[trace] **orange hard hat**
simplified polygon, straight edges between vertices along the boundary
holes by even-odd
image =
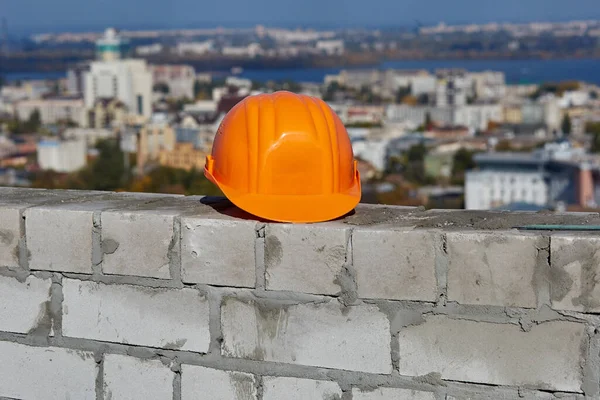
[[[222,122],[215,136],[211,155],[206,158],[205,175],[220,188],[230,201],[243,210],[265,219],[286,222],[316,222],[330,220],[345,215],[358,204],[361,194],[360,179],[347,131],[339,118],[324,101],[308,96],[282,91],[271,94],[264,94],[248,97],[231,109]]]

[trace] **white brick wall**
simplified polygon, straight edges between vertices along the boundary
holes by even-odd
[[[0,266],[13,267],[17,267],[19,263],[18,256],[18,245],[21,234],[20,223],[20,209],[17,207],[5,207],[0,209]]]
[[[153,289],[144,287],[125,285],[109,285],[66,279],[63,282],[64,301],[63,334],[69,337],[77,337],[112,342],[171,348],[201,352],[207,352],[210,343],[209,328],[209,309],[208,302],[198,291],[191,289]]]
[[[255,287],[255,241],[256,235],[254,222],[203,219],[187,217],[182,219],[182,278],[184,282],[212,284],[222,286]]]
[[[263,377],[263,400],[278,400],[282,399],[291,400],[319,399],[340,400],[342,395],[341,389],[336,382],[315,380],[293,378],[281,377]]]
[[[183,365],[181,367],[182,375],[181,380],[181,400],[194,400],[206,398],[212,400],[258,400],[255,376],[244,373],[219,370],[199,366]]]
[[[47,309],[46,302],[50,301],[50,295],[51,279],[40,279],[33,276],[27,277],[26,281],[22,283],[13,278],[5,277],[0,276],[0,331],[23,333],[27,333],[37,325],[46,315]]]
[[[265,249],[266,289],[271,290],[286,290],[317,294],[327,294],[332,295],[341,291],[340,286],[334,282],[344,266],[346,254],[348,230],[341,228],[336,224],[312,225],[273,224],[267,226],[265,234]]]
[[[0,341],[0,397],[19,399],[71,399],[96,400],[95,386],[97,367],[92,353],[51,347],[32,347],[19,344]]]
[[[358,206],[356,214],[343,220],[317,224],[264,224],[265,238],[257,238],[258,222],[231,205],[208,205],[197,197],[11,189],[0,188],[0,399],[174,399],[246,400],[309,399],[404,400],[549,398],[598,399],[600,374],[596,316],[600,311],[600,251],[600,237],[589,233],[548,233],[482,229],[485,225],[509,229],[524,220],[546,225],[566,220],[574,224],[600,225],[598,214],[544,215],[426,211],[374,206]],[[340,272],[354,271],[358,300],[349,308],[340,303]],[[432,306],[447,278],[449,303]],[[103,263],[92,270],[98,247],[103,242]],[[102,224],[93,229],[93,216],[100,214]],[[52,321],[53,337],[43,337]],[[28,270],[19,256],[29,254]],[[464,220],[470,220],[468,229],[461,229]],[[392,368],[392,357],[397,357],[397,369]],[[352,293],[352,283],[343,287]]]
[[[163,400],[173,400],[173,383],[175,374],[159,360],[143,360],[132,357],[120,355],[109,354],[104,357],[104,370],[103,383],[104,399],[108,400],[113,399],[144,400],[150,399]]]
[[[462,304],[472,304],[535,308],[537,304],[534,285],[532,283],[537,263],[537,248],[542,248],[545,244],[541,237],[532,235],[515,234],[508,232],[489,233],[483,232],[464,233],[460,232],[448,232],[447,237],[447,248],[449,260],[448,269],[448,300],[458,302]]]
[[[166,279],[170,278],[169,261],[169,247],[173,238],[174,213],[165,214],[161,212],[143,211],[106,211],[101,214],[102,234],[102,241],[111,245],[110,253],[105,252],[102,267],[104,273],[111,274],[143,276]]]
[[[552,304],[554,308],[562,310],[594,312],[600,312],[600,286],[597,281],[600,274],[600,238],[592,236],[579,236],[565,234],[561,235],[552,235],[551,248],[552,271],[550,275],[551,294]]]
[[[378,388],[373,391],[357,389],[356,388],[352,390],[352,400],[435,400],[436,398],[433,393],[407,389],[393,388]]]
[[[437,300],[437,283],[435,275],[435,238],[434,233],[425,231],[395,231],[388,229],[358,229],[354,231],[352,242],[353,246],[353,263],[355,271],[359,297],[366,298],[378,298],[402,300],[412,300],[433,301]]]
[[[534,325],[530,332],[523,332],[518,325],[490,323],[451,319],[443,316],[429,316],[423,324],[403,328],[399,334],[399,371],[401,375],[418,376],[434,372],[441,373],[442,379],[503,385],[521,386],[528,385],[538,387],[542,381],[548,389],[579,392],[582,381],[582,346],[584,338],[584,325],[570,322],[558,321]]]
[[[342,369],[387,374],[391,373],[390,333],[389,320],[374,306],[358,306],[343,310],[336,300],[321,304],[297,305],[279,309],[272,309],[230,298],[226,299],[222,307],[222,329],[224,338],[222,352],[224,356]]]
[[[92,273],[92,241],[93,211],[71,210],[65,208],[45,207],[30,208],[25,211],[26,223],[26,233],[27,247],[30,253],[29,267],[32,269],[69,272]]]

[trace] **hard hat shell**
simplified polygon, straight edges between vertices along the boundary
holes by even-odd
[[[316,222],[330,220],[344,215],[353,209],[360,201],[361,193],[360,179],[350,140],[343,124],[339,118],[324,101],[308,96],[282,91],[271,94],[262,94],[248,97],[238,104],[225,116],[216,133],[211,155],[206,158],[205,176],[218,186],[232,203],[247,212],[269,220],[287,222]]]

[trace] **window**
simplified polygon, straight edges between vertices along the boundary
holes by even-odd
[[[143,100],[141,95],[137,95],[137,106],[138,114],[143,115]]]

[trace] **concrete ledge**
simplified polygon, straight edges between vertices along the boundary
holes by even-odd
[[[253,218],[224,199],[206,197],[0,188],[0,348],[0,383],[0,397],[15,398],[44,397],[97,398],[126,397],[131,386],[142,399],[154,393],[183,400],[204,395],[207,387],[219,381],[214,398],[274,400],[293,392],[288,398],[375,399],[493,399],[600,398],[600,262],[600,235],[589,232],[533,231],[516,228],[525,225],[600,225],[598,213],[556,214],[422,210],[417,208],[359,205],[353,214],[332,222],[300,225],[270,223]],[[59,370],[76,368],[79,373],[67,379]]]

